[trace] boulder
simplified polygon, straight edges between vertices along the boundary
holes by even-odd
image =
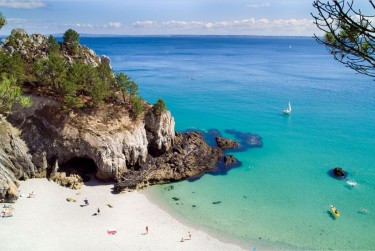
[[[55,172],[51,174],[50,179],[55,182],[62,186],[70,188],[76,190],[81,189],[83,185],[83,180],[79,175],[75,174],[71,174],[68,176],[67,177],[65,172]]]
[[[111,67],[111,62],[109,57],[105,55],[102,55],[101,58],[101,63],[103,63]]]
[[[239,145],[236,141],[229,139],[228,139],[221,137],[216,137],[215,139],[218,146],[220,148],[224,150],[227,149],[231,149],[239,146]]]
[[[226,166],[236,164],[238,162],[236,158],[232,155],[228,155],[230,156],[224,156],[224,165]]]
[[[343,178],[346,177],[346,174],[344,170],[340,167],[336,167],[333,169],[333,173],[335,177]]]

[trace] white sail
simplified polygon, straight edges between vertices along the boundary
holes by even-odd
[[[286,108],[283,110],[284,114],[290,114],[292,110],[291,105],[289,100],[288,107],[289,108]]]

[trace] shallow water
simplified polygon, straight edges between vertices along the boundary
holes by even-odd
[[[373,80],[355,73],[332,59],[328,52],[311,38],[259,37],[146,37],[82,38],[81,43],[88,45],[98,53],[110,56],[115,71],[124,71],[139,84],[141,96],[151,103],[162,97],[176,119],[176,130],[197,129],[201,130],[218,129],[223,136],[235,139],[234,135],[226,133],[226,129],[257,134],[262,138],[263,147],[232,153],[243,165],[231,170],[224,176],[207,175],[193,182],[185,181],[173,184],[174,190],[167,189],[168,185],[154,187],[166,205],[182,218],[206,228],[252,245],[260,240],[282,247],[290,247],[298,249],[375,249],[373,234],[375,229],[375,89]],[[329,175],[329,171],[336,166],[340,166],[349,173],[348,178],[358,183],[354,187]],[[329,212],[329,204],[334,204],[341,213],[340,218],[334,218]],[[294,111],[288,116],[283,115],[282,111],[287,105],[290,100]],[[173,197],[180,198],[176,202]]]

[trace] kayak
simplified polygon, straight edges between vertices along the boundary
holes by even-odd
[[[336,208],[334,206],[330,205],[330,209],[332,214],[336,217],[339,217],[340,215],[340,214]]]

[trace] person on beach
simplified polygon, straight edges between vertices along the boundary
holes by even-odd
[[[85,206],[88,206],[89,204],[88,199],[86,197],[84,200]]]
[[[148,234],[148,226],[146,226],[145,231],[146,229],[146,234]]]
[[[180,242],[184,242],[184,238],[181,238]]]
[[[192,236],[189,230],[188,234],[189,236],[189,240],[191,240],[191,236]]]
[[[100,209],[98,207],[97,211],[97,215],[100,215]]]

